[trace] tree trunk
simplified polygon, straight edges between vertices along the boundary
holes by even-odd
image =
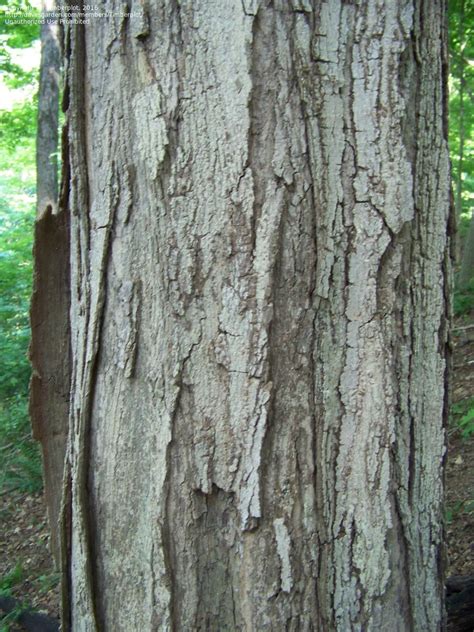
[[[399,631],[441,630],[443,623],[443,527],[442,488],[447,390],[450,246],[449,163],[446,136],[446,49],[444,0],[394,0],[358,2],[303,0],[163,0],[156,4],[132,1],[130,17],[94,18],[86,25],[72,24],[66,34],[70,169],[72,398],[64,512],[64,627],[75,631],[186,630]],[[107,8],[119,12],[120,3],[107,2]]]
[[[57,180],[58,160],[57,161],[58,143],[59,77],[61,60],[58,33],[58,27],[53,18],[53,11],[56,6],[54,0],[42,0],[42,14],[44,18],[44,23],[41,27],[41,55],[38,102],[37,145],[36,145],[37,191],[37,214],[40,215],[49,205],[56,213],[58,192]]]
[[[466,61],[464,58],[462,45],[465,40],[465,1],[461,0],[459,7],[459,35],[460,48],[459,71],[459,110],[458,114],[459,120],[459,145],[456,176],[456,182],[455,193],[457,218],[461,217],[462,209],[463,177],[464,165],[465,133],[465,112],[464,101],[466,82],[465,67]]]

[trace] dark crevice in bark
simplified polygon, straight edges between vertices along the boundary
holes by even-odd
[[[320,399],[321,386],[317,385],[318,327],[318,308],[322,299],[317,293],[317,258],[319,254],[319,233],[317,229],[317,221],[318,207],[316,197],[315,184],[317,180],[316,174],[312,173],[314,163],[309,119],[313,103],[307,103],[307,85],[316,79],[315,65],[306,66],[308,61],[299,57],[296,53],[296,49],[291,38],[292,52],[292,58],[295,64],[295,78],[298,87],[306,155],[309,175],[310,191],[311,230],[313,247],[314,265],[309,282],[309,291],[308,302],[313,314],[311,319],[309,364],[310,380],[309,406],[311,413],[312,440],[311,445],[314,476],[313,481],[315,493],[315,516],[322,515],[323,511],[322,502],[323,494],[321,464],[318,436],[323,422],[324,411]],[[323,550],[324,542],[327,538],[327,531],[322,523],[315,525],[317,549],[313,572],[318,578],[326,576],[323,565],[325,557]],[[319,589],[314,592],[313,626],[317,629],[323,629],[324,625],[323,620],[324,614],[322,610],[321,593]],[[309,28],[314,32],[315,26],[313,13],[304,16]],[[295,37],[296,18],[294,16],[292,36]],[[316,580],[319,588],[320,582]]]
[[[96,312],[93,316],[92,333],[88,330],[88,336],[93,335],[93,354],[88,369],[86,393],[84,408],[86,440],[84,446],[84,468],[82,486],[84,507],[87,517],[87,530],[86,534],[89,551],[91,589],[93,598],[94,614],[99,631],[103,629],[105,621],[99,597],[100,593],[100,584],[98,570],[98,565],[101,553],[95,538],[99,528],[96,520],[97,516],[91,501],[94,487],[93,483],[94,469],[90,466],[93,436],[94,429],[92,423],[98,370],[102,349],[105,343],[102,339],[102,332],[106,307],[108,271],[116,216],[116,207],[114,207],[110,224],[105,228],[107,234],[100,264],[99,297]]]
[[[176,446],[175,438],[177,431],[177,419],[180,409],[180,405],[183,388],[182,382],[183,376],[183,364],[176,378],[177,391],[170,417],[170,438],[166,450],[166,474],[163,484],[164,510],[160,525],[160,529],[162,537],[163,555],[168,588],[170,593],[169,610],[169,619],[171,632],[177,632],[179,628],[180,613],[179,606],[179,586],[175,571],[175,563],[177,552],[174,545],[173,531],[174,527],[172,518],[173,514],[172,505],[172,484],[176,477],[174,463],[177,457],[173,458]]]
[[[59,529],[60,537],[60,549],[61,559],[60,566],[61,580],[60,603],[60,616],[63,628],[66,631],[71,630],[72,622],[72,606],[71,602],[72,588],[72,580],[70,564],[72,545],[72,488],[71,465],[67,453],[64,468],[61,502]]]
[[[59,26],[59,37],[63,62],[63,71],[62,75],[63,81],[63,87],[61,103],[61,109],[64,114],[68,111],[70,104],[70,78],[71,50],[70,28],[65,25],[61,24]],[[61,157],[64,161],[64,156]]]
[[[399,568],[392,568],[393,579],[400,581],[398,587],[392,582],[392,590],[399,590],[398,600],[403,606],[408,629],[414,629],[412,596],[405,579],[410,575],[410,535],[407,523],[408,518],[402,508],[402,496],[409,495],[409,490],[403,487],[402,482],[406,475],[406,464],[399,458],[405,449],[403,445],[407,439],[409,455],[412,455],[413,436],[413,419],[410,412],[411,408],[410,390],[406,395],[406,408],[402,399],[405,394],[400,392],[400,380],[404,375],[404,366],[401,350],[413,343],[406,340],[403,332],[404,306],[406,310],[410,302],[411,229],[411,223],[407,221],[392,239],[380,262],[377,298],[378,309],[390,319],[388,327],[390,336],[385,343],[391,350],[391,380],[396,397],[395,418],[395,439],[390,451],[390,460],[392,469],[390,498],[393,521],[394,525],[388,536],[388,542],[391,550],[399,549]],[[391,261],[396,252],[401,252],[401,263],[396,277],[391,267]],[[385,290],[394,297],[394,302],[385,302],[383,296]],[[414,463],[410,462],[409,471],[413,473]],[[384,338],[387,333],[384,328]]]
[[[398,80],[399,92],[405,101],[405,107],[404,114],[401,124],[401,128],[403,143],[407,153],[407,157],[412,167],[413,182],[415,182],[416,158],[416,138],[413,132],[418,126],[419,111],[417,107],[419,91],[419,73],[416,72],[415,55],[416,42],[412,33],[412,39],[408,41],[405,48],[400,57],[400,63],[398,75]]]
[[[69,562],[71,555],[72,525],[72,494],[71,465],[68,452],[68,448],[70,428],[70,413],[72,366],[70,312],[71,290],[70,251],[71,232],[70,223],[70,189],[71,183],[70,162],[69,127],[67,115],[66,121],[62,129],[61,140],[61,171],[60,190],[58,202],[59,215],[64,214],[68,217],[67,239],[68,249],[68,263],[65,273],[67,277],[67,289],[68,299],[67,318],[69,334],[69,342],[68,346],[70,355],[69,368],[69,390],[68,395],[69,403],[65,425],[66,439],[59,514],[58,519],[59,553],[59,568],[61,575],[60,611],[63,629],[68,631],[71,627],[71,597],[72,581]],[[64,88],[63,92],[62,107],[63,112],[67,112],[69,105],[69,83],[70,79],[68,70],[70,62],[71,52],[69,29],[60,24],[59,31],[61,48],[65,67],[63,73]]]
[[[76,174],[73,182],[74,190],[71,210],[75,218],[76,233],[75,238],[80,249],[80,263],[83,274],[90,275],[89,251],[90,247],[90,226],[89,217],[90,207],[88,158],[87,154],[91,139],[87,131],[88,121],[86,89],[87,84],[86,65],[86,41],[84,25],[71,24],[69,28],[71,40],[71,51],[73,55],[70,70],[70,105],[72,110],[70,142],[71,158],[70,164],[76,168]],[[84,355],[80,362],[83,369],[82,375],[76,375],[76,380],[79,380],[84,393],[84,402],[81,411],[73,411],[71,419],[76,419],[77,427],[70,428],[72,432],[78,432],[81,440],[81,453],[73,456],[77,464],[72,495],[77,494],[83,519],[84,545],[88,551],[86,562],[87,570],[88,597],[92,610],[89,614],[98,626],[97,598],[100,593],[95,571],[95,560],[93,543],[92,514],[89,502],[88,483],[88,475],[90,468],[90,433],[91,413],[102,308],[104,304],[99,302],[97,314],[91,315],[91,297],[88,290],[86,296],[82,296],[81,300],[87,300],[86,319],[84,331],[87,341],[84,347]],[[88,348],[92,353],[91,363],[87,363],[86,356]],[[78,275],[82,284],[88,286],[88,281]],[[77,624],[71,620],[72,627]]]
[[[240,595],[235,595],[233,589],[232,566],[236,563],[234,550],[226,545],[226,537],[237,529],[239,518],[236,507],[234,493],[220,489],[217,485],[213,484],[209,494],[202,495],[206,508],[197,521],[197,526],[200,534],[195,541],[198,562],[197,573],[198,602],[199,608],[196,613],[195,630],[241,629],[237,624],[240,601]]]
[[[173,506],[175,501],[173,490],[177,477],[175,462],[180,459],[178,452],[179,441],[174,438],[179,435],[178,419],[181,409],[183,390],[183,377],[186,361],[189,357],[191,350],[187,357],[182,359],[180,369],[175,379],[176,392],[173,408],[170,417],[170,438],[166,450],[166,472],[163,485],[164,509],[161,519],[160,528],[162,539],[162,548],[168,589],[170,594],[169,603],[169,624],[172,632],[179,630],[182,618],[180,610],[180,597],[182,593],[177,575],[179,571],[176,566],[178,551],[175,545],[174,532],[174,519],[175,510]],[[183,37],[183,28],[180,2],[176,0],[172,0],[170,4],[171,11],[169,27],[172,33],[172,39],[175,51],[177,82],[176,108],[168,111],[166,116],[168,140],[158,182],[161,189],[161,200],[166,208],[171,208],[169,196],[175,194],[170,189],[169,176],[173,171],[173,165],[177,163],[180,144],[180,125],[182,114],[182,99],[183,83],[181,77],[185,55],[185,45]],[[166,271],[166,265],[162,271],[163,276],[162,281],[163,286],[167,286]]]
[[[274,150],[274,134],[276,122],[275,105],[277,97],[278,71],[275,54],[274,12],[268,0],[258,7],[257,13],[253,19],[252,28],[251,60],[250,75],[252,86],[248,105],[250,122],[250,127],[248,133],[248,164],[252,172],[254,191],[254,204],[251,224],[252,250],[255,254],[258,224],[266,196],[266,187],[274,178],[271,160]]]
[[[60,189],[58,203],[59,210],[69,208],[70,182],[70,158],[69,153],[70,149],[68,135],[69,133],[67,121],[62,128],[61,139],[61,174]]]

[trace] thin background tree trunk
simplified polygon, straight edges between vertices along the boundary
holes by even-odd
[[[38,118],[36,152],[37,184],[37,214],[39,215],[50,205],[55,213],[57,209],[58,187],[58,161],[57,157],[58,149],[59,88],[61,56],[58,32],[58,25],[54,18],[54,11],[57,3],[53,0],[42,0],[42,15],[45,23],[41,25],[41,54],[38,105]]]
[[[461,0],[459,10],[459,43],[460,41],[459,67],[459,144],[456,186],[456,209],[458,218],[461,214],[462,210],[462,179],[464,164],[465,130],[465,110],[464,103],[466,82],[465,71],[465,67],[466,61],[464,57],[463,43],[465,38],[464,32],[465,30],[465,1]]]
[[[460,50],[457,62],[459,66],[459,144],[457,174],[455,192],[456,190],[456,205],[457,217],[459,218],[462,212],[463,175],[464,163],[465,135],[465,96],[466,86],[465,65],[468,63],[464,56],[465,26],[465,1],[461,0],[459,8],[459,34]],[[460,259],[460,268],[459,275],[457,279],[457,285],[460,289],[465,288],[474,276],[474,214],[471,218],[469,229],[463,244],[458,242],[458,250],[462,252]]]
[[[446,56],[445,3],[441,0],[337,1],[165,0],[156,4],[132,2],[135,18],[92,19],[90,25],[72,25],[66,34],[70,180],[72,397],[64,511],[64,627],[74,630],[192,630],[441,631],[443,616],[443,530],[442,485],[446,420],[450,250],[449,163],[446,139]],[[105,2],[106,9],[119,10],[119,3]]]

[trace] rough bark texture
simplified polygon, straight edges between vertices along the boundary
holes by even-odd
[[[70,379],[69,310],[69,223],[67,213],[63,211],[58,215],[53,215],[50,207],[36,223],[34,254],[35,263],[33,292],[30,315],[32,334],[30,353],[32,368],[30,412],[34,437],[42,444],[45,495],[51,531],[51,547],[56,563],[60,562],[59,525],[63,472],[68,426]]]
[[[449,172],[445,116],[446,45],[443,0],[311,0],[165,0],[151,4],[132,0],[130,18],[93,19],[89,25],[72,25],[67,34],[71,239],[71,320],[73,365],[69,452],[64,509],[65,586],[64,625],[75,631],[188,630],[391,631],[441,630],[443,618],[442,477],[445,443],[449,253]],[[103,8],[120,11],[124,5],[108,0]]]
[[[39,216],[43,211],[50,205],[55,212],[57,208],[58,186],[58,162],[57,158],[58,144],[59,74],[61,58],[58,33],[58,25],[53,21],[52,12],[57,4],[53,0],[42,0],[42,14],[44,18],[44,23],[41,27],[41,57],[38,102],[38,118],[36,152],[37,184],[37,212]]]

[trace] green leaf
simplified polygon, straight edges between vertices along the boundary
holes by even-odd
[[[459,421],[459,426],[462,431],[462,436],[466,438],[474,434],[474,408],[472,408],[464,415],[463,415]]]

